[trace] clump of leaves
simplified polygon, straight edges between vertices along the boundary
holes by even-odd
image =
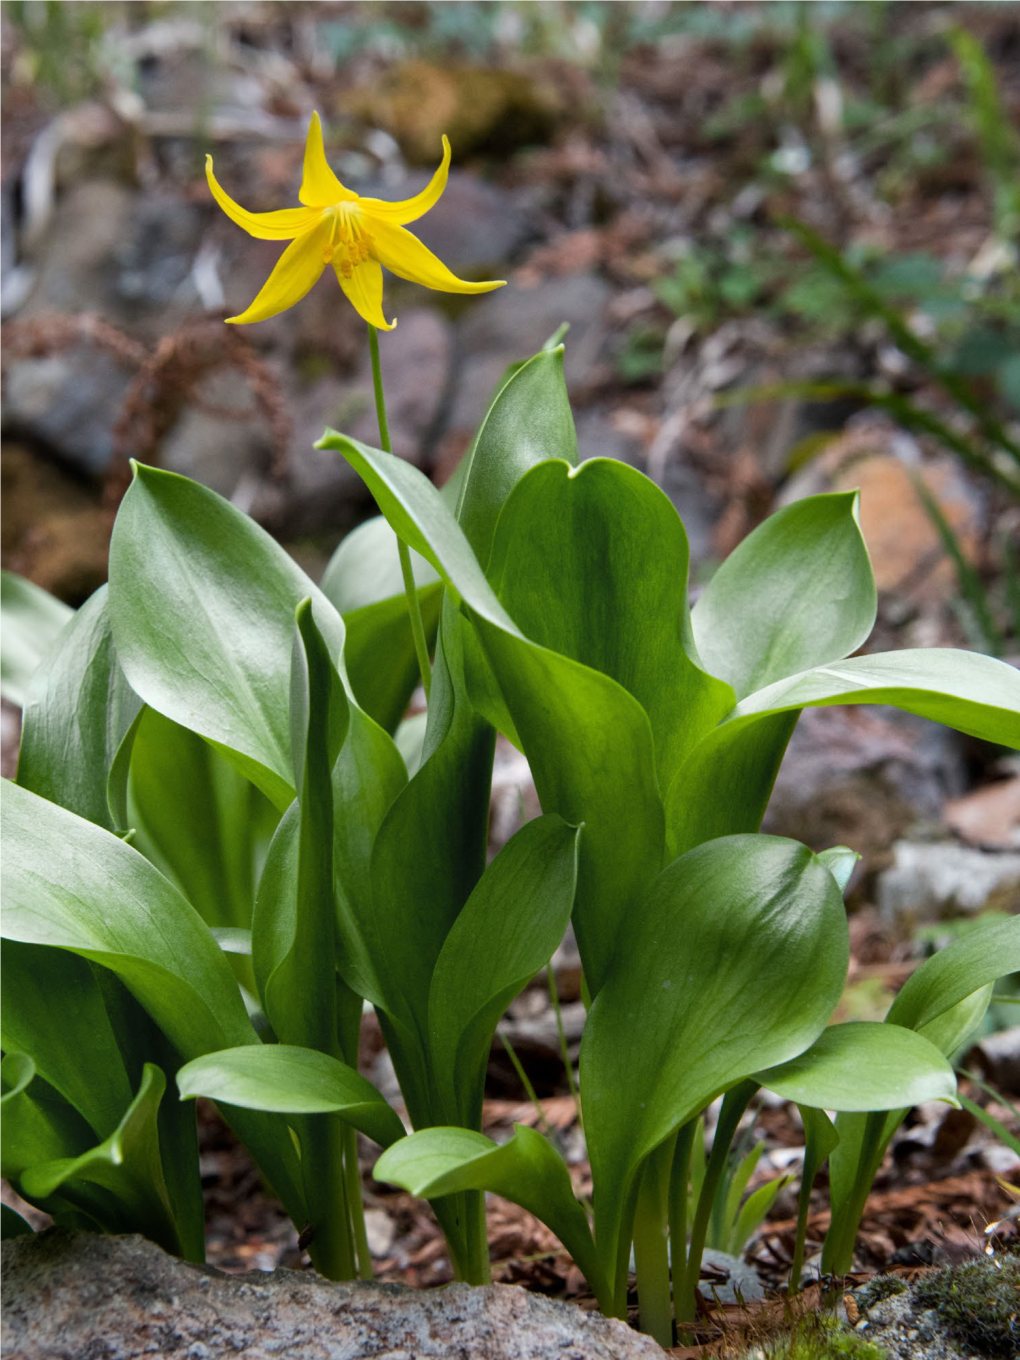
[[[745,1360],[886,1360],[886,1350],[842,1326],[835,1318],[818,1314],[809,1314],[798,1321],[792,1331],[785,1335],[756,1346],[746,1353]]]
[[[995,1256],[984,1258],[946,1269],[921,1281],[915,1288],[914,1297],[921,1306],[935,1309],[952,1336],[974,1351],[997,1360],[1012,1360],[1020,1349],[1020,1258]]]

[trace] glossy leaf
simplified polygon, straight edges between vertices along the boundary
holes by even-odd
[[[407,463],[328,431],[319,445],[338,449],[362,476],[389,522],[405,541],[433,563],[474,626],[493,673],[488,677],[470,676],[472,700],[489,720],[522,746],[531,763],[542,806],[573,825],[585,822],[574,920],[589,988],[596,992],[612,957],[617,933],[628,907],[661,864],[663,852],[663,812],[656,784],[653,743],[649,720],[638,702],[612,679],[525,639],[494,595],[463,533],[431,483]]]
[[[560,461],[546,462],[527,473],[513,489],[498,522],[488,576],[506,610],[530,640],[613,678],[639,701],[651,721],[660,783],[665,787],[689,749],[730,711],[736,700],[731,686],[706,674],[690,658],[690,620],[687,602],[688,544],[681,520],[666,495],[639,471],[615,460],[596,458],[575,469]]]
[[[22,705],[32,676],[38,664],[72,616],[74,610],[48,592],[13,572],[3,569],[0,573],[0,617],[3,633],[3,649],[0,661],[0,690],[5,698],[17,705]]]
[[[0,1042],[5,1051],[29,1055],[39,1075],[81,1113],[100,1140],[114,1131],[132,1097],[132,1088],[93,966],[85,959],[61,949],[7,940],[2,945],[4,986],[0,992]]]
[[[34,1164],[23,1172],[19,1181],[26,1199],[45,1199],[57,1193],[75,1202],[80,1181],[106,1192],[111,1201],[103,1226],[110,1232],[141,1232],[170,1252],[179,1254],[186,1249],[182,1243],[168,1197],[159,1154],[158,1111],[167,1083],[160,1068],[147,1064],[139,1090],[114,1132],[101,1143],[75,1156]],[[93,1213],[94,1199],[86,1194],[82,1207]]]
[[[174,887],[142,856],[115,836],[17,786],[3,784],[4,871],[2,932],[5,938],[67,949],[113,970],[185,1058],[225,1047],[257,1042],[226,959],[199,916]],[[303,1200],[294,1178],[294,1152],[267,1120],[247,1118],[235,1123],[294,1218],[303,1212]]]
[[[865,642],[875,622],[876,594],[870,562],[858,521],[858,492],[814,496],[778,510],[747,537],[722,563],[700,596],[692,613],[694,636],[703,663],[711,673],[731,683],[739,699],[782,678],[848,656]]]
[[[19,784],[109,830],[116,830],[108,801],[107,779],[115,758],[142,704],[129,685],[118,662],[109,621],[107,587],[98,589],[69,622],[35,671],[25,696],[18,774]]]
[[[845,894],[854,870],[861,857],[859,853],[845,846],[835,846],[818,853],[818,858],[830,871],[833,875],[841,892]]]
[[[563,373],[563,345],[541,351],[516,369],[497,391],[467,457],[457,518],[479,562],[486,567],[499,514],[516,485],[528,470],[550,459],[564,460],[569,466],[577,463],[577,440]]]
[[[589,1013],[581,1048],[581,1094],[595,1187],[596,1237],[606,1273],[613,1272],[634,1176],[647,1155],[716,1097],[761,1068],[792,1058],[811,1044],[824,1027],[841,992],[848,960],[848,940],[842,899],[831,873],[803,845],[770,836],[728,837],[693,850],[663,870],[629,917],[625,947]]]
[[[939,1099],[956,1106],[956,1081],[953,1069],[941,1052],[921,1035],[896,1025],[868,1022],[830,1025],[807,1050],[785,1063],[755,1074],[755,1080],[773,1092],[802,1106],[839,1111],[887,1110]]]
[[[353,1068],[324,1053],[298,1046],[276,1044],[227,1049],[193,1060],[180,1069],[176,1078],[182,1100],[202,1096],[225,1104],[255,1110],[308,1115],[334,1113],[385,1147],[405,1136],[401,1120],[374,1087]]]
[[[333,658],[340,656],[344,626],[335,609],[282,548],[250,518],[210,490],[184,477],[137,464],[133,481],[122,502],[114,528],[110,559],[111,619],[119,659],[133,688],[153,708],[222,748],[230,760],[282,810],[294,796],[288,712],[294,609],[309,596]]]
[[[178,886],[210,927],[250,930],[257,870],[261,865],[279,815],[269,801],[214,747],[192,732],[148,707],[136,727],[131,754],[129,797],[129,825],[136,831],[132,843]]]
[[[561,941],[570,917],[575,889],[579,833],[553,814],[529,822],[508,842],[485,871],[447,935],[433,973],[428,1006],[430,1053],[449,1119],[470,1127],[480,1125],[484,1078],[496,1026],[507,1005],[548,961]]]
[[[432,1199],[467,1190],[488,1191],[502,1196],[532,1212],[559,1237],[601,1300],[605,1301],[609,1293],[594,1248],[586,1216],[575,1196],[565,1162],[537,1131],[518,1125],[512,1138],[501,1146],[479,1133],[460,1128],[440,1127],[420,1131],[394,1144],[377,1162],[373,1174],[377,1180],[394,1183],[416,1195]]]
[[[1011,973],[1020,971],[1020,916],[982,922],[924,962],[910,977],[897,995],[887,1016],[887,1022],[923,1032],[937,1019],[980,989]],[[954,1051],[967,1035],[963,1035],[949,1046],[948,1052]]]
[[[38,1163],[75,1154],[95,1141],[94,1131],[74,1107],[38,1075],[34,1062],[26,1053],[8,1051],[0,1064],[0,1174],[15,1183],[27,1168]]]

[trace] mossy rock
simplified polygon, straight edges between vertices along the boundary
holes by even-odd
[[[767,1340],[746,1352],[745,1360],[889,1360],[883,1348],[844,1326],[831,1316],[813,1314],[802,1318],[788,1334]]]
[[[375,84],[353,91],[344,101],[345,109],[392,134],[409,162],[433,166],[441,154],[441,135],[447,133],[458,161],[474,151],[504,154],[519,147],[547,142],[566,108],[554,88],[524,73],[466,64],[435,64],[421,59],[397,63]]]
[[[1014,1256],[992,1256],[945,1269],[923,1279],[914,1287],[913,1296],[917,1305],[935,1310],[950,1336],[967,1348],[993,1360],[1015,1360],[1020,1354],[1020,1259]]]

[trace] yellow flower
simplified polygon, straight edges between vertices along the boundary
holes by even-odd
[[[266,283],[247,310],[227,320],[240,325],[267,319],[299,302],[316,283],[327,264],[332,264],[342,290],[365,321],[382,330],[393,329],[382,314],[382,265],[400,277],[438,291],[479,294],[501,286],[504,281],[468,282],[458,278],[404,226],[433,208],[446,187],[451,151],[447,137],[443,136],[443,160],[428,186],[415,196],[400,203],[362,197],[342,185],[326,162],[319,113],[313,113],[305,148],[302,184],[298,196],[304,206],[263,213],[249,213],[226,194],[213,175],[211,155],[206,158],[206,177],[215,200],[228,216],[256,239],[291,240]]]

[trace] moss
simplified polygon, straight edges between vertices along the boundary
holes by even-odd
[[[1020,1259],[1013,1256],[995,1256],[949,1268],[920,1281],[914,1288],[914,1298],[918,1306],[934,1309],[950,1335],[969,1349],[995,1360],[1014,1360],[1020,1352]]]
[[[802,1318],[788,1335],[766,1341],[746,1353],[746,1360],[887,1360],[886,1352],[880,1347],[844,1327],[832,1317],[815,1314]]]
[[[885,1299],[889,1298],[907,1291],[907,1284],[900,1278],[893,1275],[878,1275],[855,1293],[856,1300],[862,1310],[866,1311]]]

